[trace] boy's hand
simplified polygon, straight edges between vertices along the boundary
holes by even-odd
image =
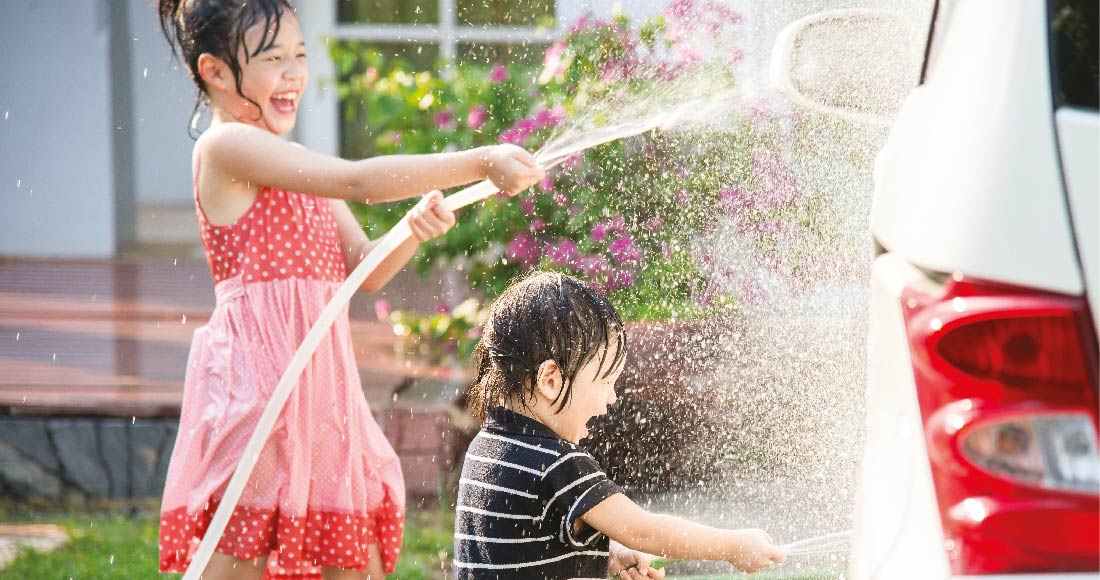
[[[515,195],[533,185],[545,177],[545,171],[537,162],[532,155],[522,148],[511,144],[500,144],[488,148],[484,158],[484,170],[486,177],[492,181],[502,191],[510,195]]]
[[[609,567],[608,571],[611,576],[632,580],[659,579],[665,578],[664,570],[649,567],[655,558],[651,555],[626,548],[616,542],[612,542],[609,551]]]
[[[453,212],[445,209],[441,202],[443,197],[440,191],[432,191],[421,198],[420,202],[408,212],[408,223],[415,239],[422,243],[443,235],[455,225],[455,216]]]
[[[732,532],[735,536],[731,555],[727,560],[742,571],[748,573],[753,573],[763,568],[785,561],[786,556],[781,548],[775,545],[771,537],[761,529],[743,529]]]

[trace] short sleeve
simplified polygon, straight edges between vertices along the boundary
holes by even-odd
[[[582,451],[573,451],[564,455],[549,467],[544,476],[544,494],[550,497],[545,507],[548,524],[556,523],[560,541],[574,547],[584,547],[590,545],[602,534],[582,523],[582,528],[578,533],[574,533],[574,523],[588,511],[612,495],[622,492],[622,488],[609,479],[594,458]]]

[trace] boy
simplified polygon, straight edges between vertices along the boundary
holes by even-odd
[[[606,298],[573,277],[555,273],[536,273],[508,288],[493,304],[474,358],[476,376],[470,394],[470,408],[484,426],[466,452],[456,508],[455,580],[594,578],[616,573],[626,578],[663,578],[663,571],[648,567],[654,554],[680,559],[724,559],[750,573],[786,558],[763,530],[721,530],[665,515],[651,514],[631,501],[604,473],[596,461],[576,444],[588,435],[586,422],[604,413],[617,399],[613,388],[625,361],[625,335],[621,318]]]

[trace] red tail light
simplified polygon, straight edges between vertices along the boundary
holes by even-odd
[[[1097,343],[1086,303],[1081,298],[965,281],[958,275],[947,283],[941,296],[910,290],[902,297],[918,395],[949,561],[955,574],[971,574],[1100,570],[1100,456],[1098,452]]]

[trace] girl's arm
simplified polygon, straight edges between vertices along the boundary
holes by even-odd
[[[420,243],[442,235],[454,225],[455,217],[453,213],[446,210],[439,203],[443,198],[441,192],[435,191],[425,196],[416,206],[409,211],[409,225],[414,235],[397,247],[364,281],[360,288],[369,293],[377,292],[398,273],[415,253]],[[358,266],[370,251],[376,246],[377,242],[369,239],[345,202],[338,200],[329,200],[336,223],[346,267],[349,273]]]
[[[211,126],[199,140],[205,171],[214,171],[221,182],[270,186],[274,188],[308,193],[323,197],[374,203],[402,199],[437,189],[444,189],[488,178],[505,191],[515,194],[541,179],[544,173],[530,154],[517,146],[497,145],[450,153],[382,156],[356,161],[320,154],[281,139],[268,131],[242,123],[228,122]]]
[[[616,493],[580,516],[584,522],[626,547],[635,550],[676,559],[697,560],[727,560],[741,570],[750,573],[785,559],[782,552],[763,531],[754,529],[728,530],[710,527],[672,516],[651,513],[641,508],[622,493]]]

